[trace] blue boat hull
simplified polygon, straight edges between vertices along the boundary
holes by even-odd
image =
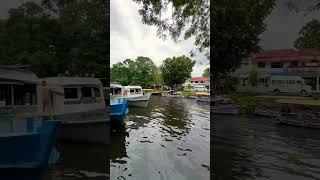
[[[45,121],[42,127],[36,131],[32,132],[27,132],[11,134],[1,134],[0,137],[0,179],[21,180],[25,180],[29,179],[36,180],[41,180],[48,165],[49,157],[51,153],[57,138],[58,131],[59,121]]]
[[[115,101],[110,102],[110,119],[111,123],[115,124],[119,124],[123,123],[125,117],[128,113],[128,102],[127,100],[119,99],[117,100],[113,100]]]

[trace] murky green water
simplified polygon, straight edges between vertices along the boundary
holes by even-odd
[[[108,176],[108,159],[110,159],[110,179],[119,180],[123,179],[152,180],[169,180],[173,179],[182,180],[208,180],[210,172],[209,170],[210,160],[209,146],[210,124],[210,109],[208,104],[198,103],[194,100],[169,98],[152,96],[147,108],[137,108],[129,107],[129,113],[126,119],[125,126],[117,127],[112,127],[111,138],[111,145],[105,145],[59,142],[58,148],[61,154],[61,158],[58,164],[51,168],[46,178],[54,180],[61,179],[71,180],[86,179],[90,180],[102,179],[106,180]]]
[[[320,141],[319,130],[308,129],[279,125],[275,119],[269,118],[264,118],[252,116],[214,116],[215,123],[214,136],[214,144],[213,149],[215,178],[220,180],[229,179],[264,179],[281,180],[285,179],[296,180],[303,180],[320,179]]]
[[[192,180],[209,179],[209,171],[210,159],[209,147],[210,123],[210,109],[208,104],[198,103],[193,100],[189,100],[181,98],[173,98],[159,97],[153,96],[150,100],[148,108],[134,108],[130,107],[128,115],[126,119],[126,125],[125,129],[118,128],[112,132],[111,137],[112,144],[111,169],[111,173],[110,177],[115,180],[122,179],[149,179],[156,180],[175,179]]]

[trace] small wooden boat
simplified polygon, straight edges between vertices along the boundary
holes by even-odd
[[[206,92],[198,92],[200,93],[196,93],[197,97],[197,99],[196,100],[200,102],[203,102],[210,103],[210,94]]]
[[[182,95],[178,92],[175,90],[170,90],[164,93],[162,93],[163,98],[164,97],[177,98],[181,98],[184,96]]]
[[[41,180],[44,173],[48,166],[49,158],[56,141],[58,133],[58,128],[60,124],[60,121],[44,121],[42,125],[39,129],[33,130],[29,126],[27,130],[24,132],[17,133],[17,132],[12,133],[0,134],[0,173],[1,179],[19,180],[24,179]]]
[[[254,111],[254,115],[268,117],[275,117],[279,116],[280,112],[280,110],[276,108],[265,106],[259,106],[257,107],[256,107]]]
[[[128,108],[128,101],[123,99],[113,98],[115,99],[110,99],[110,117],[111,123],[116,124],[122,124],[126,115],[127,115],[129,111]]]
[[[289,125],[301,127],[312,128],[320,129],[320,115],[319,111],[320,107],[320,100],[300,99],[302,100],[294,99],[280,99],[276,102],[286,105],[282,109],[281,113],[277,118],[279,121],[279,123]]]
[[[217,97],[216,98],[212,98],[211,101],[212,102],[211,111],[214,114],[232,114],[230,115],[238,114],[239,112],[240,106],[233,104],[229,98]]]

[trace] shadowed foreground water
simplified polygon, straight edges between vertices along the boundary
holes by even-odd
[[[134,108],[130,107],[128,115],[126,119],[126,125],[125,129],[118,128],[112,132],[111,137],[112,146],[111,167],[111,173],[110,177],[115,180],[122,179],[135,179],[140,180],[144,179],[161,180],[173,179],[194,180],[209,180],[209,171],[210,159],[209,149],[210,121],[210,109],[208,104],[196,103],[196,101],[179,98],[156,97],[151,97],[148,108]]]
[[[250,116],[214,116],[215,123],[214,136],[214,152],[213,156],[214,162],[215,179],[228,179],[264,179],[281,180],[285,179],[296,180],[303,180],[320,179],[320,141],[319,130],[300,128],[282,125],[279,125],[275,119]]]
[[[125,120],[126,122],[125,126],[117,127],[112,127],[111,138],[111,145],[105,145],[63,142],[58,142],[58,149],[61,154],[61,158],[58,164],[51,168],[45,180],[74,180],[85,179],[87,180],[108,179],[108,159],[110,159],[110,179],[117,180],[129,179],[138,180],[169,180],[173,179],[182,180],[209,180],[210,156],[209,152],[210,118],[210,109],[208,104],[198,103],[194,100],[190,100],[182,98],[176,98],[156,97],[152,96],[147,108],[137,108],[129,107],[129,113]]]

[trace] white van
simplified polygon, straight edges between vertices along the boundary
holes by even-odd
[[[305,84],[305,83],[304,79],[298,76],[284,75],[274,75],[270,77],[269,85],[270,90],[275,93],[297,93],[305,96],[311,93],[311,86]]]
[[[194,85],[193,89],[195,90],[193,91],[208,91],[206,87],[203,85]]]

